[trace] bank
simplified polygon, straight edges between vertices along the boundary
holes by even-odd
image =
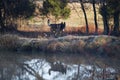
[[[29,38],[21,37],[16,35],[4,34],[6,35],[1,35],[0,38],[0,50],[8,50],[8,51],[10,50],[19,52],[22,51],[30,51],[28,52],[34,51],[48,53],[71,53],[75,54],[73,53],[84,54],[82,53],[91,54],[96,54],[112,56],[120,56],[120,37],[108,36],[104,35],[100,35],[94,36],[96,35],[86,36],[74,36],[70,35],[62,37],[56,38]]]

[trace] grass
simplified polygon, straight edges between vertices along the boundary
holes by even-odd
[[[51,33],[50,28],[49,26],[39,27],[40,26],[36,27],[32,26],[34,27],[25,26],[27,27],[22,27],[18,28],[19,31],[28,32],[33,32],[46,33]],[[77,27],[73,27],[67,26],[64,31],[64,33],[69,34],[69,33],[73,33],[77,35],[78,34],[82,34],[86,33],[86,27],[85,26]],[[95,26],[93,25],[89,25],[89,34],[93,34],[95,31]],[[103,33],[103,29],[99,28],[98,29],[98,34],[102,34]]]
[[[2,35],[0,38],[0,49],[4,50],[8,49],[6,50],[23,51],[33,51],[52,53],[77,53],[81,54],[85,53],[94,54],[106,54],[110,56],[120,56],[119,54],[120,52],[120,38],[118,37],[106,36],[102,35],[98,36],[81,36],[83,37],[77,36],[68,36],[56,38],[51,39],[47,39],[41,38],[42,39],[36,38],[23,38],[13,35],[15,36],[7,34],[6,35]]]
[[[18,36],[14,35],[11,35],[7,34],[5,35],[1,35],[0,38],[0,49],[10,49],[15,50],[18,46],[19,48],[19,41]]]
[[[71,10],[71,14],[69,18],[65,20],[64,19],[60,19],[57,23],[66,22],[66,25],[65,32],[86,32],[85,25],[84,15],[82,10],[81,7],[80,3],[69,3],[68,6]],[[23,31],[33,31],[46,32],[50,32],[50,28],[51,27],[47,26],[47,20],[49,19],[45,18],[43,21],[42,16],[38,15],[39,16],[34,17],[32,21],[29,21],[29,25],[24,25],[20,27],[18,27],[18,30]],[[85,5],[85,9],[87,14],[89,29],[90,29],[90,33],[91,33],[95,32],[94,17],[93,9],[92,8],[92,4],[86,3],[87,4],[83,4]],[[99,5],[97,4],[96,6],[97,16],[99,31],[100,32],[104,31],[103,30],[103,22],[102,17],[99,13]],[[49,16],[51,20],[51,23],[54,23],[54,18],[53,16]]]

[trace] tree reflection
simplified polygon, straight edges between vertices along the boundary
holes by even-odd
[[[5,61],[4,59],[4,62],[0,62],[0,80],[30,80],[30,77],[27,76],[30,75],[36,79],[37,80],[43,80],[43,79],[37,71],[35,71],[35,69],[30,66],[29,65],[29,64],[19,62],[11,60],[9,61]],[[35,64],[37,64],[36,62]]]
[[[20,56],[16,55],[13,56],[0,54],[0,80],[42,80],[46,79],[51,80],[58,80],[62,78],[65,80],[103,80],[110,79],[117,80],[118,76],[117,76],[119,72],[118,69],[120,69],[115,67],[118,66],[119,68],[119,65],[116,59],[111,61],[111,64],[110,61],[111,60],[103,58],[94,56],[91,57],[91,55],[79,55],[79,56],[76,54],[67,56],[65,55],[39,55],[33,57],[33,55],[24,55]],[[113,62],[112,61],[116,61],[113,65]],[[117,65],[114,64],[116,63]],[[50,74],[52,75],[49,75]]]

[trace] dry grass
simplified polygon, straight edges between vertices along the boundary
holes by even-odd
[[[21,44],[21,48],[20,46],[18,50],[21,51],[45,51],[46,47],[46,46],[48,43],[49,42],[45,40],[47,39],[42,38],[40,39],[36,39],[32,38],[34,39],[30,38],[26,38],[24,39],[20,39],[20,41],[24,40]]]
[[[79,27],[66,27],[65,30],[65,32],[80,32],[81,30],[81,28]]]
[[[120,56],[118,53],[120,53],[120,39],[119,37],[103,36],[99,35],[101,36],[82,36],[84,37],[76,36],[69,36],[61,37],[52,39],[48,39],[40,38],[42,39],[34,38],[18,38],[17,36],[9,35],[4,35],[0,37],[0,49],[7,49],[21,51],[36,51],[52,53],[83,53],[88,52],[86,53],[102,54],[100,53],[106,54],[110,56]]]
[[[43,27],[39,26],[35,27],[36,26],[32,26],[30,27],[29,25],[25,25],[27,26],[18,27],[18,30],[21,31],[31,32],[34,31],[39,32],[37,31],[42,32],[50,32],[50,27],[48,26],[41,26]]]
[[[81,32],[79,31],[83,32],[86,32],[85,27],[85,23],[83,11],[82,11],[80,3],[69,3],[68,6],[71,10],[71,14],[69,18],[65,20],[61,19],[56,23],[66,22],[66,27],[65,31],[68,32]],[[23,31],[35,31],[44,32],[48,32],[50,31],[50,27],[48,26],[47,25],[47,18],[44,19],[44,21],[40,15],[39,15],[35,17],[31,20],[29,20],[29,25],[25,26],[24,24],[22,27],[18,27],[18,30]],[[88,20],[89,27],[90,33],[93,33],[95,29],[94,20],[94,15],[92,7],[92,4],[86,3],[85,5],[84,3],[86,11]],[[103,30],[103,23],[101,15],[99,13],[99,5],[96,5],[97,16],[99,31],[100,34]],[[55,17],[51,16],[50,15],[51,23],[54,23],[54,18]]]
[[[47,46],[47,51],[50,52],[56,52],[61,53],[59,52],[64,52],[65,48],[64,44],[62,42],[56,41],[50,41],[48,45]]]
[[[67,33],[72,32],[79,32],[86,33],[86,26],[82,26],[80,27],[66,27],[65,32],[69,32]],[[93,25],[89,25],[89,33],[95,33],[95,26]],[[98,28],[98,34],[102,34],[103,30],[104,29]]]
[[[38,27],[40,26],[36,27],[32,27],[26,26],[27,27],[22,27],[18,28],[19,31],[32,32],[32,31],[35,32],[51,32],[50,29],[50,27],[48,26]],[[78,32],[78,34],[82,33],[86,33],[86,27],[84,26],[78,27],[74,27],[66,26],[65,31],[63,32],[70,34],[68,33],[73,33],[73,32],[77,34]],[[89,31],[90,35],[91,33],[95,33],[95,26],[93,25],[89,25]],[[98,28],[98,34],[102,34],[103,30],[104,29]]]
[[[71,3],[69,4],[68,5],[68,6],[71,10],[71,14],[69,18],[66,20],[65,20],[68,26],[76,27],[79,26],[84,26],[85,24],[84,15],[82,10],[81,7],[80,3]],[[92,4],[88,3],[86,3],[84,4],[87,16],[89,26],[90,25],[92,25],[90,24],[94,25],[94,15],[93,11]],[[98,22],[98,26],[103,26],[102,17],[99,13],[99,5],[96,5],[97,17]]]
[[[7,34],[5,35],[1,35],[0,38],[0,49],[12,49],[10,50],[16,49],[19,45],[18,40],[19,42],[18,36],[14,35],[11,35]]]

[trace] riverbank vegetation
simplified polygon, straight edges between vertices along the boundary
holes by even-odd
[[[120,7],[119,5],[118,5],[120,1],[118,0],[117,0],[117,4],[116,2],[112,0],[108,0],[105,2],[96,2],[95,0],[91,1],[85,2],[81,0],[76,3],[70,3],[70,2],[62,0],[56,1],[52,0],[48,0],[41,2],[40,0],[39,4],[37,2],[28,0],[22,0],[19,2],[12,0],[14,1],[8,1],[10,0],[5,1],[1,0],[0,7],[0,28],[1,32],[0,39],[0,46],[1,50],[5,50],[24,51],[39,51],[43,52],[64,53],[101,53],[99,54],[106,53],[110,53],[115,54],[120,52],[118,48],[120,47],[119,44],[119,12],[120,12],[118,8]],[[83,13],[84,17],[81,18],[85,18],[85,22],[83,26],[81,27],[72,28],[73,24],[72,25],[68,25],[68,24],[64,22],[65,23],[63,29],[61,29],[61,23],[63,23],[63,22],[59,23],[59,27],[57,22],[60,22],[60,20],[67,19],[71,21],[69,22],[74,22],[73,18],[75,17],[70,15],[72,15],[76,12],[79,18],[78,8],[77,7],[76,9],[74,5],[75,4],[81,9],[80,14]],[[37,25],[35,24],[32,25],[28,22],[32,19],[36,17],[38,18],[38,16],[43,20],[43,23],[47,22],[47,19],[51,19],[50,20],[54,19],[56,22],[49,25],[42,24],[39,28],[35,26]],[[96,22],[91,26],[90,27],[88,20],[87,22],[87,18],[89,14],[88,12],[90,11],[92,10],[93,15],[90,16],[93,18],[93,22]],[[101,15],[100,23],[101,22],[103,21],[103,29],[100,28],[98,24],[97,15]],[[90,6],[88,5],[89,3],[91,7],[89,11],[86,6]],[[112,29],[110,26],[109,21],[113,23]],[[35,12],[36,9],[40,11],[39,12],[38,14]],[[54,29],[56,30],[52,30],[52,27],[56,28]],[[113,4],[114,2],[116,5],[115,7]],[[7,34],[12,33],[11,36]],[[70,5],[71,6],[73,6],[72,10]],[[27,3],[26,5],[22,3]],[[19,29],[24,28],[21,30]],[[41,6],[39,6],[39,5],[43,5]],[[109,20],[113,19],[112,20],[112,21]],[[81,23],[83,23],[82,20]],[[27,30],[24,29],[28,28],[27,29]],[[72,17],[71,19],[69,18]],[[113,37],[116,36],[118,37]],[[74,7],[74,11],[73,10]]]
[[[46,77],[51,80],[60,80],[64,75],[63,80],[79,80],[79,79],[83,80],[82,76],[86,77],[84,80],[88,80],[86,74],[93,80],[100,79],[104,80],[108,80],[110,76],[114,77],[112,73],[107,73],[109,66],[117,71],[114,72],[116,78],[110,78],[110,80],[119,80],[120,78],[120,20],[120,0],[0,0],[0,74],[0,80],[13,80],[13,78],[18,80],[29,79],[33,80],[33,77],[28,78],[29,75],[33,75],[36,79],[36,80],[40,80]],[[60,69],[59,64],[64,66],[64,65],[68,65],[68,70],[63,69],[67,74],[59,73]],[[81,72],[82,68],[82,64],[86,64],[91,66],[83,66],[89,68],[87,73],[84,68],[82,74]],[[55,79],[51,77],[48,73],[51,69],[53,75],[57,78],[57,75],[60,79]],[[34,69],[35,65],[41,69]],[[59,69],[55,68],[51,67],[57,66]],[[57,72],[56,77],[53,73]],[[66,74],[69,78],[65,79]],[[48,75],[45,76],[43,75],[44,73]],[[35,57],[29,57],[33,55]],[[48,66],[45,66],[46,62]],[[26,61],[31,63],[26,63]],[[49,57],[49,59],[45,58]],[[76,63],[72,63],[74,61]],[[27,71],[28,73],[24,72]],[[44,71],[45,68],[45,72]]]
[[[18,37],[20,36],[5,34],[7,35],[1,35],[0,38],[0,49],[5,50],[11,50],[19,52],[20,51],[35,51],[49,53],[70,53],[87,54],[85,53],[90,54],[97,54],[101,55],[116,56],[120,56],[120,49],[119,51],[120,47],[120,39],[119,37],[109,36],[102,35],[96,36],[93,35],[89,36],[72,36],[72,35],[56,38],[49,38],[51,39],[45,38],[30,38]]]

